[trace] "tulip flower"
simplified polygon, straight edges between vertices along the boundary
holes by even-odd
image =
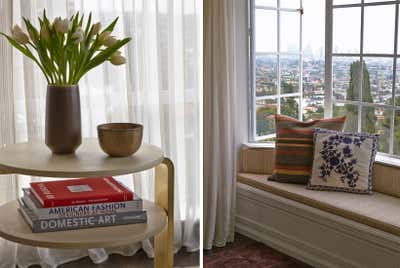
[[[61,17],[59,17],[55,19],[53,23],[53,26],[56,32],[65,34],[66,33],[68,32],[69,24],[69,23],[68,19],[66,19],[62,20]]]
[[[15,25],[11,30],[12,35],[13,39],[17,41],[18,43],[23,44],[23,45],[28,43],[29,42],[29,38],[27,34],[25,34],[21,28],[17,25]]]
[[[122,56],[117,54],[118,55],[115,55],[113,54],[110,59],[110,62],[114,65],[121,65],[126,63],[126,61],[125,57]]]
[[[7,34],[0,31],[0,38],[5,37],[11,45],[37,64],[49,84],[60,85],[77,85],[82,77],[90,70],[103,63],[108,62],[114,65],[120,65],[126,63],[127,61],[118,50],[128,43],[132,39],[128,37],[120,39],[111,35],[119,18],[116,18],[102,30],[102,24],[99,22],[93,23],[91,14],[85,23],[84,19],[84,15],[78,12],[71,17],[64,19],[58,16],[50,23],[44,9],[43,16],[38,19],[39,28],[35,27],[28,18],[23,18],[27,31],[23,31],[19,25],[13,26],[10,30],[11,34]]]
[[[77,44],[81,43],[84,39],[84,34],[83,30],[79,27],[72,35],[72,39],[75,44]]]
[[[117,43],[118,40],[114,37],[112,36],[108,36],[103,42],[104,45],[108,47],[110,47],[116,43]]]
[[[101,29],[101,23],[99,22],[93,25],[92,35],[95,35],[99,33]]]
[[[101,45],[102,43],[103,45],[104,40],[110,36],[111,32],[110,31],[106,31],[104,32],[99,35],[99,39],[98,39]]]
[[[41,38],[47,41],[51,40],[50,39],[50,34],[48,29],[46,25],[45,24],[41,27],[40,34]]]

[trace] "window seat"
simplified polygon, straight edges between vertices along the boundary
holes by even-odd
[[[304,185],[291,184],[268,181],[267,179],[269,175],[246,173],[238,173],[238,182],[287,198],[330,213],[346,218],[398,236],[400,236],[400,198],[376,192],[371,195],[351,194],[342,192],[324,191],[315,191],[306,189]]]
[[[354,194],[341,192],[307,190],[305,185],[286,184],[266,180],[272,172],[274,160],[274,148],[254,148],[247,146],[243,146],[239,163],[239,172],[237,176],[236,213],[236,231],[316,267],[338,267],[342,268],[351,267],[375,268],[377,267],[394,268],[400,267],[400,168],[379,163],[375,163],[373,175],[373,195]]]

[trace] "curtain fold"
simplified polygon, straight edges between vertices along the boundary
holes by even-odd
[[[1,0],[0,5],[0,31],[9,32],[9,27],[15,24],[21,25],[21,17],[28,17],[37,25],[37,18],[45,9],[48,16],[53,19],[58,16],[67,17],[78,11],[84,12],[86,16],[92,11],[94,22],[101,21],[103,28],[118,16],[119,21],[113,34],[119,37],[132,36],[133,40],[121,51],[127,58],[127,64],[117,67],[107,63],[91,71],[79,83],[80,88],[83,137],[97,137],[96,125],[107,122],[132,121],[144,124],[143,141],[162,147],[166,156],[172,159],[175,165],[175,250],[185,247],[189,251],[195,251],[199,249],[200,192],[199,194],[200,144],[199,100],[202,93],[199,71],[201,73],[201,44],[202,4],[200,0],[62,0],[58,1],[46,0],[27,1],[23,0]],[[0,146],[44,137],[44,122],[46,81],[36,66],[9,45],[4,39],[0,37]],[[88,255],[96,264],[105,260],[111,252],[132,256],[138,249],[143,248],[149,256],[153,257],[152,244],[148,241],[116,248],[81,250],[58,250],[32,247],[16,244],[0,239],[0,267],[12,267],[17,263],[21,268],[33,264],[39,264],[43,267],[56,267],[60,264]],[[21,189],[28,186],[31,181],[49,179],[26,176],[2,175],[0,179],[0,204],[17,198],[21,193]],[[116,177],[144,198],[154,200],[154,170],[136,174]]]
[[[203,215],[204,219],[204,249],[210,249],[214,246],[223,246],[234,239],[235,194],[237,147],[238,140],[236,134],[238,126],[236,119],[238,115],[236,107],[237,103],[235,67],[235,1],[225,0],[216,1],[210,0],[204,0],[204,7],[204,103],[204,155],[203,159],[204,173]]]

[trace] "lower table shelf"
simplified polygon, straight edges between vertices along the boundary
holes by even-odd
[[[147,238],[154,236],[162,231],[167,226],[167,215],[164,209],[149,201],[144,201],[143,205],[147,212],[148,223],[140,224],[134,224],[95,228],[55,232],[41,233],[32,233],[31,229],[17,210],[18,205],[18,201],[12,201],[0,206],[0,237],[15,242],[34,246],[52,248],[74,249],[79,248],[98,248],[120,246],[135,242],[141,241]]]

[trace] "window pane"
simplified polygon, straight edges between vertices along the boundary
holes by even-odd
[[[283,12],[283,10],[280,14],[281,28],[280,34],[281,38],[280,49],[281,52],[299,52],[300,46],[299,47],[300,41],[300,16],[298,12]]]
[[[303,116],[304,120],[314,119],[318,119],[323,118],[324,94],[324,61],[321,59],[305,58],[303,64]]]
[[[361,0],[334,0],[333,3],[335,5],[350,4],[354,4],[361,3]]]
[[[357,128],[358,122],[358,107],[355,105],[340,103],[334,103],[333,108],[333,116],[335,117],[342,116],[346,116],[346,120],[344,129],[345,131],[356,132],[358,131],[358,126]]]
[[[299,69],[300,71],[299,65],[300,63],[299,56],[295,56],[291,55],[292,56],[281,56],[280,60],[281,70],[281,94],[285,94],[290,93],[299,92]]]
[[[316,119],[323,118],[324,104],[324,68],[325,60],[324,56],[325,34],[325,15],[323,11],[325,10],[325,1],[303,0],[302,3],[306,14],[303,18],[303,77],[303,120]]]
[[[255,68],[256,78],[256,96],[275,95],[277,92],[277,55],[256,55],[256,64]]]
[[[400,65],[399,67],[400,61],[399,63],[400,58],[397,58],[397,63],[396,74],[395,91],[396,97],[395,101],[396,100],[395,104],[398,106],[400,106]]]
[[[379,142],[378,151],[388,153],[389,151],[390,130],[391,118],[391,109],[385,109],[377,107],[362,107],[362,131],[369,133],[376,133],[380,134]]]
[[[266,10],[256,9],[255,14],[255,46],[256,52],[277,52],[277,11]]]
[[[256,101],[256,132],[257,136],[262,136],[275,133],[275,123],[273,119],[268,117],[277,113],[277,106],[275,98],[274,100],[262,100]]]
[[[383,53],[394,54],[394,43],[395,9],[395,5],[385,5],[383,6],[373,6],[365,7],[364,22],[364,53]]]
[[[255,0],[255,5],[258,6],[276,7],[277,5],[277,0]]]
[[[392,96],[393,63],[393,59],[389,58],[365,58],[365,62],[366,70],[364,70],[363,95],[363,102],[372,102],[382,104],[388,104]]]
[[[359,57],[333,57],[332,61],[333,77],[333,96],[334,100],[350,100],[354,101],[358,100],[358,91],[360,87],[359,83],[360,71]]]
[[[299,98],[297,97],[287,97],[285,98],[281,98],[281,114],[285,115],[290,116],[297,119],[299,118]]]
[[[361,7],[355,7],[353,8],[337,8],[333,10],[333,53],[359,53],[360,49],[361,13]]]
[[[292,8],[296,9],[300,8],[300,0],[280,0],[280,7],[283,8]]]
[[[394,132],[394,136],[393,153],[399,155],[400,155],[400,111],[396,109],[395,114]]]

